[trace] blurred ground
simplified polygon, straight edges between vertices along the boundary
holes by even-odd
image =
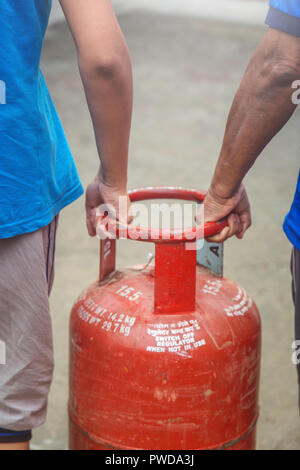
[[[219,22],[193,17],[170,16],[143,11],[121,13],[119,19],[131,51],[134,70],[135,100],[130,159],[129,188],[145,185],[176,185],[206,189],[209,184],[223,136],[225,121],[232,98],[249,58],[264,32],[264,27],[250,26]],[[300,449],[299,417],[297,407],[296,373],[290,359],[293,336],[293,311],[290,293],[289,261],[291,248],[281,229],[283,218],[289,208],[295,188],[299,164],[299,135],[300,115],[297,111],[289,124],[271,143],[247,178],[247,184],[253,207],[254,225],[243,242],[231,240],[225,246],[225,275],[243,285],[255,299],[262,315],[263,327],[263,353],[260,400],[261,414],[259,422],[258,449]],[[51,299],[55,346],[56,370],[50,397],[47,423],[34,432],[33,449],[67,449],[68,338],[68,320],[72,302],[84,286],[95,280],[98,268],[98,241],[89,239],[85,231],[83,198],[62,213],[57,244],[56,269],[56,280]],[[44,51],[43,67],[49,87],[63,122],[84,185],[91,180],[97,170],[97,157],[91,125],[76,65],[76,56],[72,40],[64,23],[57,23],[50,28]],[[118,266],[143,262],[149,250],[149,245],[121,241],[118,250]]]
[[[163,14],[172,14],[197,17],[218,19],[235,22],[249,24],[262,24],[266,15],[268,8],[268,0],[184,0],[186,1],[178,0],[112,0],[115,10],[119,13],[129,12],[134,10],[147,11],[154,11]],[[53,0],[53,6],[51,18],[51,23],[63,19],[63,15],[61,9],[57,0]]]

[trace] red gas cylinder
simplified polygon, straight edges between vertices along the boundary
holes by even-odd
[[[180,241],[176,231],[159,231],[155,239],[147,239],[156,243],[155,266],[133,267],[119,271],[115,271],[115,240],[101,240],[100,280],[83,291],[73,306],[70,324],[70,388],[69,405],[70,427],[70,449],[170,450],[231,449],[254,449],[256,424],[258,417],[258,397],[261,331],[259,313],[253,301],[242,287],[230,280],[220,276],[207,267],[197,265],[197,253],[192,244],[200,235],[197,227],[184,232]],[[204,193],[172,188],[147,189],[131,192],[132,201],[157,198],[179,198],[203,202]],[[219,232],[224,226],[224,222],[202,226],[202,236],[206,237]],[[138,229],[135,239],[145,239],[145,229]],[[220,257],[219,247],[215,246],[210,251]],[[214,266],[208,259],[206,265]]]

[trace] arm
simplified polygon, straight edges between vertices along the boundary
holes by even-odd
[[[127,196],[127,178],[128,152],[132,110],[132,74],[130,57],[126,43],[114,13],[110,0],[60,0],[63,9],[77,48],[78,63],[93,124],[98,152],[101,164],[97,175],[86,191],[86,207],[88,232],[91,236],[95,235],[95,220],[94,211],[101,203],[112,204],[116,211],[116,216],[120,219],[126,219],[127,214],[119,214],[118,209],[119,196]]]
[[[243,179],[267,144],[287,122],[297,106],[292,102],[292,82],[300,77],[300,38],[270,28],[258,47],[249,64],[239,89],[234,99],[229,115],[222,147],[213,178],[204,204],[205,216],[206,221],[217,221],[231,213],[229,220],[229,228],[224,229],[222,233],[212,240],[217,241],[223,241],[230,236],[237,234],[238,238],[242,238],[245,232],[251,224],[251,217],[250,208],[246,192],[242,184]]]

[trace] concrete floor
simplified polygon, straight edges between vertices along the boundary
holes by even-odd
[[[134,69],[135,99],[130,158],[129,187],[166,184],[206,189],[209,184],[223,136],[225,121],[233,95],[248,61],[264,32],[264,27],[249,26],[211,21],[198,18],[161,15],[157,13],[136,11],[120,14],[119,19],[131,51]],[[263,329],[263,353],[260,400],[261,412],[258,431],[258,449],[300,449],[300,437],[295,368],[291,362],[291,345],[293,338],[293,311],[290,293],[289,261],[291,248],[281,229],[281,225],[292,199],[299,167],[299,135],[300,115],[297,111],[289,124],[266,149],[246,180],[253,209],[254,223],[244,241],[230,240],[225,247],[225,275],[243,285],[255,299],[262,315]],[[33,449],[67,449],[68,341],[68,319],[72,303],[82,288],[96,279],[98,267],[98,241],[87,236],[84,220],[84,200],[82,198],[62,213],[58,237],[56,261],[56,280],[51,300],[55,346],[56,370],[50,395],[47,423],[34,432]],[[74,45],[64,23],[58,23],[51,26],[45,46],[43,68],[48,84],[64,125],[84,185],[91,180],[97,168],[97,157],[91,125],[77,69]],[[121,241],[118,250],[118,266],[144,262],[150,245]]]

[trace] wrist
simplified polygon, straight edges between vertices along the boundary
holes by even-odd
[[[126,191],[127,187],[127,172],[121,172],[115,173],[106,171],[101,165],[98,171],[97,176],[97,177],[101,183],[112,188],[116,189],[120,191]]]
[[[241,184],[237,184],[239,185],[235,187],[229,187],[223,184],[218,184],[213,181],[208,191],[209,194],[216,200],[221,203],[225,203],[223,202],[231,199],[234,198],[239,191],[241,186]]]

